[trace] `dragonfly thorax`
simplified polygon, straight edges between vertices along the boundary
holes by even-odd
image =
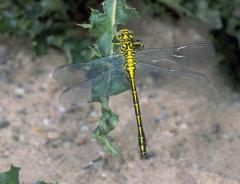
[[[135,39],[135,34],[131,31],[127,29],[123,29],[118,31],[113,40],[113,45],[117,46],[118,47],[118,51],[122,56],[124,61],[124,65],[129,77],[130,78],[134,78],[135,74],[136,64],[137,64],[137,60],[135,56],[136,51],[142,50],[143,44],[141,41]]]
[[[127,29],[122,29],[121,31],[120,29],[116,35],[116,39],[120,42],[127,42],[131,41],[135,38],[135,34],[131,31]]]

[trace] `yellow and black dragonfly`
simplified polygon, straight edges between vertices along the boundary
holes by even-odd
[[[159,86],[167,84],[174,80],[174,85],[183,85],[188,83],[188,79],[193,79],[202,83],[207,83],[207,77],[200,73],[194,71],[188,70],[190,65],[191,61],[197,60],[200,56],[204,55],[212,49],[208,44],[202,43],[189,45],[185,45],[178,47],[155,49],[149,49],[143,50],[143,43],[135,38],[135,36],[133,32],[127,29],[121,29],[115,36],[113,40],[113,45],[116,50],[116,54],[114,55],[76,64],[69,64],[58,67],[53,75],[60,85],[65,87],[65,89],[60,96],[60,102],[64,104],[68,104],[86,102],[93,102],[100,101],[101,98],[116,95],[131,88],[138,130],[138,138],[140,153],[140,158],[145,159],[148,157],[146,147],[146,139],[144,133],[141,117],[140,109],[136,86],[141,85],[147,85],[156,81]]]

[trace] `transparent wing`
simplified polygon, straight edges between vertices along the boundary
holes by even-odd
[[[208,78],[204,75],[200,73],[188,70],[174,69],[172,69],[164,67],[160,67],[148,64],[141,62],[139,62],[136,69],[136,83],[138,87],[144,87],[142,88],[151,87],[158,87],[161,89],[187,89],[199,87],[206,87],[208,83]]]
[[[122,67],[116,66],[95,78],[90,80],[85,81],[80,83],[76,83],[72,86],[66,88],[62,93],[59,98],[60,103],[67,104],[76,104],[90,102],[99,101],[101,97],[117,95],[118,94],[129,89],[130,89],[130,83],[126,74],[126,73]],[[136,80],[136,85],[139,87],[158,87],[161,89],[176,89],[189,87],[204,86],[208,84],[208,78],[202,74],[192,71],[171,69],[147,64],[140,61],[137,65],[135,78]]]
[[[79,83],[69,87],[65,89],[62,93],[59,98],[60,103],[67,104],[76,104],[90,102],[99,101],[101,97],[108,96],[112,96],[120,93],[129,89],[130,87],[129,83],[126,77],[126,75],[124,71],[121,67],[116,67],[111,70],[109,70],[95,78],[94,79]]]
[[[204,43],[195,43],[197,44],[185,45],[177,47],[168,48],[154,49],[147,49],[136,53],[136,58],[140,61],[144,62],[144,63],[162,67],[165,67],[175,69],[184,69],[182,68],[188,69],[192,67],[192,63],[196,61],[205,61],[214,54],[214,50],[212,46],[210,44]]]
[[[192,65],[193,61],[195,61],[209,57],[213,52],[213,50],[211,46],[207,44],[195,44],[191,45],[187,45],[178,47],[157,49],[149,49],[141,51],[136,53],[136,58],[141,61],[147,64],[175,69],[192,69]],[[54,71],[53,77],[58,81],[61,86],[71,86],[78,83],[96,78],[103,73],[117,66],[122,65],[123,61],[121,57],[122,56],[114,55],[87,62],[83,62],[78,64],[70,64],[61,66]]]
[[[121,67],[123,61],[122,61],[121,57],[120,57],[116,55],[112,55],[114,56],[105,57],[91,61],[87,62],[83,62],[76,64],[70,64],[64,65],[59,67],[54,71],[53,76],[58,83],[62,86],[72,86],[81,82],[94,79],[98,77],[100,75],[113,68],[117,67]]]
[[[123,61],[120,56],[116,55],[102,58],[87,62],[76,64],[69,64],[57,68],[53,75],[56,80],[63,86],[67,87],[60,97],[60,102],[65,103],[75,103],[91,101],[98,101],[103,96],[110,96],[115,95],[130,88],[129,81],[123,68]],[[139,61],[136,71],[136,81],[138,86],[157,86],[166,89],[166,87],[176,88],[190,86],[195,86],[199,84],[198,86],[206,85],[208,80],[205,76],[199,73],[187,70],[190,68],[189,61],[199,60],[202,57],[208,57],[212,47],[207,44],[194,44],[179,47],[158,49],[150,49],[141,51],[136,53],[136,56]]]

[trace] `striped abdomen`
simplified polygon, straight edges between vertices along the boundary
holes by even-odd
[[[125,57],[125,61],[124,65],[130,81],[131,83],[131,87],[132,91],[133,101],[135,112],[137,122],[138,132],[138,140],[140,152],[140,155],[142,159],[146,159],[147,157],[146,145],[146,141],[143,128],[139,103],[136,86],[135,83],[135,73],[137,61],[135,57],[133,56],[135,55],[134,52],[128,51],[126,52],[124,56]]]

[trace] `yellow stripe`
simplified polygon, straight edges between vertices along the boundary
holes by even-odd
[[[137,104],[135,104],[136,114],[139,114],[139,105]]]
[[[142,116],[138,115],[137,116],[138,125],[141,126],[141,117]]]

